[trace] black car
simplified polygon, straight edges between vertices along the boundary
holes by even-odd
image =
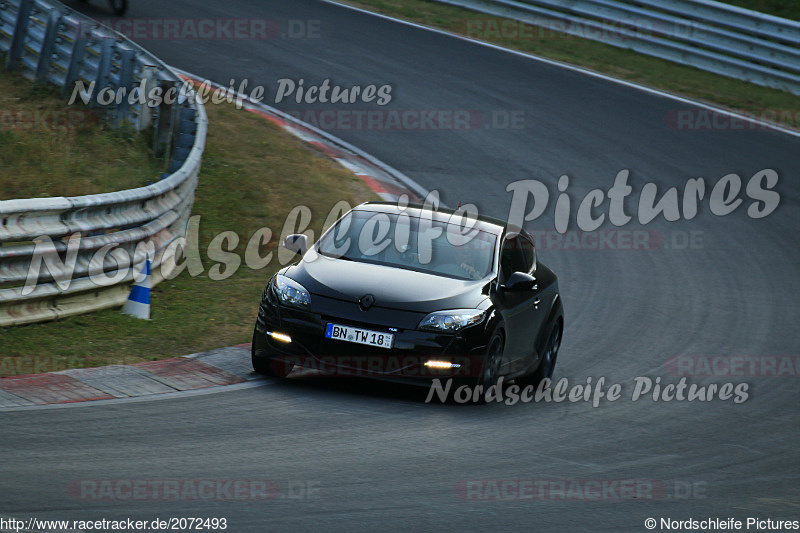
[[[285,377],[296,365],[340,374],[359,375],[430,384],[433,378],[452,378],[487,389],[502,376],[523,385],[535,385],[553,373],[563,329],[563,310],[555,273],[537,261],[533,241],[527,232],[486,216],[467,217],[450,210],[374,202],[359,205],[343,216],[310,248],[305,235],[289,235],[283,246],[302,255],[301,260],[277,272],[263,291],[252,343],[252,364],[257,373]]]

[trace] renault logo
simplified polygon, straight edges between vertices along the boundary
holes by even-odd
[[[374,295],[370,294],[366,294],[359,299],[359,303],[362,310],[369,310],[375,303],[375,299]]]

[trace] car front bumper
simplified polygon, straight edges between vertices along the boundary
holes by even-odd
[[[356,304],[313,295],[313,309],[305,310],[281,305],[268,288],[260,305],[254,339],[254,354],[285,365],[288,371],[294,366],[319,370],[328,374],[418,381],[427,383],[436,378],[466,378],[478,376],[482,367],[487,342],[486,321],[453,333],[441,333],[416,330],[416,326],[425,314],[378,308],[364,311]],[[332,323],[391,334],[395,336],[390,349],[325,338],[326,326]]]

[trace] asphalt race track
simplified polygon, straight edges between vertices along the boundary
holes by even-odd
[[[532,178],[547,184],[551,198],[545,213],[525,227],[553,235],[558,176],[569,174],[570,231],[576,231],[575,210],[590,189],[610,189],[619,170],[630,169],[629,224],[617,229],[608,220],[608,199],[594,213],[607,213],[601,230],[648,231],[646,250],[617,243],[616,249],[577,249],[544,239],[538,257],[559,275],[567,323],[555,377],[580,385],[589,377],[623,385],[618,401],[497,404],[482,406],[427,404],[418,390],[341,378],[309,378],[168,399],[2,413],[0,516],[78,519],[226,517],[229,531],[424,531],[445,530],[645,531],[645,518],[800,519],[800,426],[798,385],[800,262],[796,233],[800,223],[800,138],[769,130],[688,131],[670,127],[677,110],[701,111],[688,104],[534,60],[317,1],[133,1],[128,18],[266,18],[322,21],[321,38],[252,40],[144,40],[140,42],[169,63],[223,84],[232,78],[266,86],[269,104],[280,78],[304,78],[306,86],[329,79],[340,86],[391,84],[393,97],[386,110],[470,110],[486,117],[522,113],[522,127],[431,131],[340,130],[331,132],[385,161],[429,189],[438,189],[445,203],[473,202],[485,213],[506,218],[511,201],[508,183]],[[98,502],[70,491],[79,480],[275,480],[281,488],[277,498],[226,501],[115,499]],[[706,362],[717,356],[746,356],[743,370],[727,376],[725,366],[688,376],[689,384],[747,383],[747,401],[654,401],[650,395],[631,402],[636,376],[678,384],[671,358],[691,356]],[[636,222],[637,200],[645,183],[656,183],[660,195],[694,177],[705,177],[706,196],[695,219],[667,222],[662,215],[643,227]],[[776,170],[778,209],[762,219],[749,218],[746,183],[761,169]],[[742,177],[741,206],[721,217],[709,212],[708,196],[714,184],[731,172]],[[633,479],[652,489],[635,498],[615,488],[597,495],[586,488]],[[518,480],[535,480],[546,488],[543,498],[514,497]],[[109,17],[104,2],[80,7],[97,18]],[[285,101],[276,107],[286,110],[329,108]],[[336,109],[379,109],[374,103],[332,106]]]

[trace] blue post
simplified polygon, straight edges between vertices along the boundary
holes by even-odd
[[[126,96],[122,100],[117,108],[115,115],[115,127],[119,127],[125,120],[131,107],[129,101],[131,91],[133,87],[133,71],[137,53],[133,50],[123,50],[121,53],[121,68],[119,76],[119,90],[125,88],[126,92]]]
[[[7,60],[7,69],[11,71],[15,69],[21,57],[27,32],[28,24],[30,15],[33,5],[33,0],[21,0],[15,27]]]
[[[151,262],[148,257],[142,267],[142,271],[138,274],[135,274],[134,279],[136,280],[137,276],[142,279],[134,283],[128,299],[123,306],[122,313],[138,318],[150,320],[150,294],[152,285],[151,276]]]
[[[56,9],[52,9],[49,13],[46,31],[43,42],[37,67],[36,77],[37,81],[44,82],[48,81],[50,66],[61,17],[61,13]]]
[[[101,47],[100,59],[97,70],[94,90],[91,96],[93,104],[95,103],[97,98],[98,93],[109,85],[111,64],[112,63],[113,49],[114,42],[109,38],[101,38],[99,42]]]
[[[65,84],[63,90],[64,95],[71,93],[73,84],[80,78],[80,70],[83,65],[83,61],[86,53],[87,39],[83,36],[78,36],[74,43],[65,79]]]

